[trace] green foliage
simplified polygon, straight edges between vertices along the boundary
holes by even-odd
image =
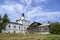
[[[44,39],[45,40],[60,40],[60,37],[58,36],[50,36]]]
[[[48,23],[51,23],[49,20]]]
[[[0,15],[0,20],[1,22],[2,18]]]
[[[3,21],[4,23],[9,22],[9,19],[6,13],[3,18]]]
[[[2,26],[1,28],[2,22],[2,18],[0,13],[0,33],[1,31],[1,30]]]
[[[5,27],[9,21],[9,19],[7,15],[6,13],[3,17],[3,18],[0,17],[0,19],[1,19],[3,20],[0,20],[0,21],[1,21],[3,22],[0,22],[0,33],[2,29],[5,29]]]
[[[41,34],[12,34],[6,33],[8,34],[2,33],[0,33],[0,40],[60,40],[60,35],[53,35],[51,34],[47,35],[43,34],[45,35]]]
[[[55,34],[60,34],[60,24],[57,22],[53,23],[51,23],[50,28],[50,33]]]

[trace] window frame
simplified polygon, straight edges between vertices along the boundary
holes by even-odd
[[[16,28],[16,26],[13,27]]]
[[[9,29],[11,27],[9,24]]]

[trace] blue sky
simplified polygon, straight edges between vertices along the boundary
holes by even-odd
[[[9,19],[13,22],[15,22],[16,19],[20,19],[19,18],[23,12],[25,15],[26,19],[32,22],[37,21],[38,22],[42,22],[40,23],[46,22],[47,24],[48,21],[55,22],[60,22],[60,0],[0,0],[0,14],[3,15],[6,13],[8,14]]]

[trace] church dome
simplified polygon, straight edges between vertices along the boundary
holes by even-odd
[[[15,21],[18,23],[22,24],[22,21],[25,19],[24,14],[23,12],[22,15],[19,20]]]

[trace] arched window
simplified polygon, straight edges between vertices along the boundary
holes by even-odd
[[[9,27],[10,29],[10,24]]]
[[[13,27],[16,28],[16,26]]]
[[[19,28],[20,30],[20,25]]]
[[[47,27],[46,30],[48,29]]]

